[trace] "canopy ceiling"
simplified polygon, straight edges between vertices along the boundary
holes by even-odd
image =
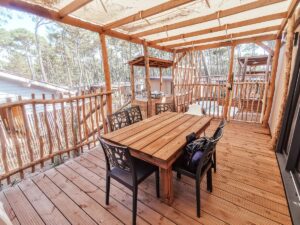
[[[180,52],[195,48],[202,49],[209,47],[217,47],[229,45],[232,43],[243,43],[250,40],[255,41],[273,40],[279,37],[286,23],[286,17],[293,12],[298,3],[298,0],[174,0],[170,1],[164,0],[152,0],[150,1],[132,0],[17,0],[1,0],[0,5],[30,12],[35,14],[66,23],[138,43],[145,41],[151,46],[159,49],[171,51],[175,49]]]

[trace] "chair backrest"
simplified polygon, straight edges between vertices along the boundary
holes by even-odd
[[[110,131],[114,131],[127,126],[130,125],[130,121],[128,112],[126,111],[121,111],[107,116],[108,123],[109,125]]]
[[[160,114],[160,113],[169,111],[170,112],[174,112],[174,108],[172,103],[157,103],[156,102],[155,107],[156,114]]]
[[[213,141],[208,139],[208,141],[204,148],[203,149],[203,154],[199,162],[196,173],[197,176],[202,176],[204,171],[206,170],[204,169],[212,163],[212,158],[214,150],[214,143]]]
[[[139,106],[133,106],[129,108],[126,111],[128,112],[129,116],[130,123],[132,124],[143,120],[140,108]]]
[[[223,135],[224,129],[226,123],[225,120],[222,120],[219,125],[218,127],[214,133],[212,137],[212,139],[215,143],[219,141]]]
[[[107,168],[109,171],[113,168],[115,168],[115,167],[128,172],[133,172],[133,161],[129,151],[128,147],[120,146],[121,145],[116,145],[110,142],[99,137],[100,142],[105,155],[106,160]]]

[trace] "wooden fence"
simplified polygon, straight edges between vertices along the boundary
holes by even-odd
[[[190,104],[198,104],[205,111],[207,115],[217,118],[223,117],[225,102],[226,90],[227,88],[225,83],[218,84],[196,83],[194,84],[181,84],[175,86],[175,105],[178,112],[186,112]],[[266,94],[266,82],[235,82],[233,84],[231,94],[229,100],[228,118],[232,120],[260,123],[265,108]]]
[[[61,160],[65,157],[69,157],[79,155],[85,147],[89,148],[96,143],[98,135],[102,132],[107,132],[106,122],[104,123],[106,115],[106,97],[111,92],[81,93],[80,95],[63,97],[62,95],[58,96],[53,95],[48,100],[44,94],[42,99],[36,99],[33,93],[32,99],[26,100],[19,99],[18,101],[12,102],[8,99],[7,103],[0,105],[0,147],[1,151],[0,164],[1,168],[0,173],[0,181],[6,180],[8,184],[19,175],[22,179],[25,173],[32,172],[42,168],[47,164],[56,163],[55,160]]]

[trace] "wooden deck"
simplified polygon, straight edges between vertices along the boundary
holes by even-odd
[[[138,196],[138,224],[244,224],[291,224],[288,208],[278,166],[274,153],[270,148],[270,138],[267,129],[262,129],[260,125],[232,122],[225,127],[225,134],[217,149],[218,164],[217,173],[213,174],[213,193],[208,193],[205,189],[205,178],[202,184],[201,200],[202,218],[196,218],[195,187],[193,181],[184,177],[179,181],[174,177],[175,200],[172,206],[168,206],[155,197],[155,186],[154,177],[149,178],[140,185]],[[104,201],[105,191],[105,165],[103,153],[96,148],[64,164],[34,176],[6,189],[0,193],[0,198],[8,215],[14,224],[51,224],[55,225],[72,224],[131,224],[131,207],[132,203],[131,192],[117,182],[112,181],[110,206],[106,206]],[[213,121],[208,133],[209,135],[217,125],[217,121]]]

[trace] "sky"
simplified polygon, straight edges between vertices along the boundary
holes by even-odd
[[[19,28],[24,28],[31,31],[34,31],[34,23],[31,18],[32,18],[32,14],[29,14],[24,12],[13,10],[8,9],[1,7],[0,8],[0,17],[4,15],[1,15],[1,12],[3,12],[11,17],[11,19],[7,19],[7,23],[4,23],[1,27],[7,30],[11,30]],[[47,37],[47,32],[45,26],[42,26],[39,31],[39,35]]]

